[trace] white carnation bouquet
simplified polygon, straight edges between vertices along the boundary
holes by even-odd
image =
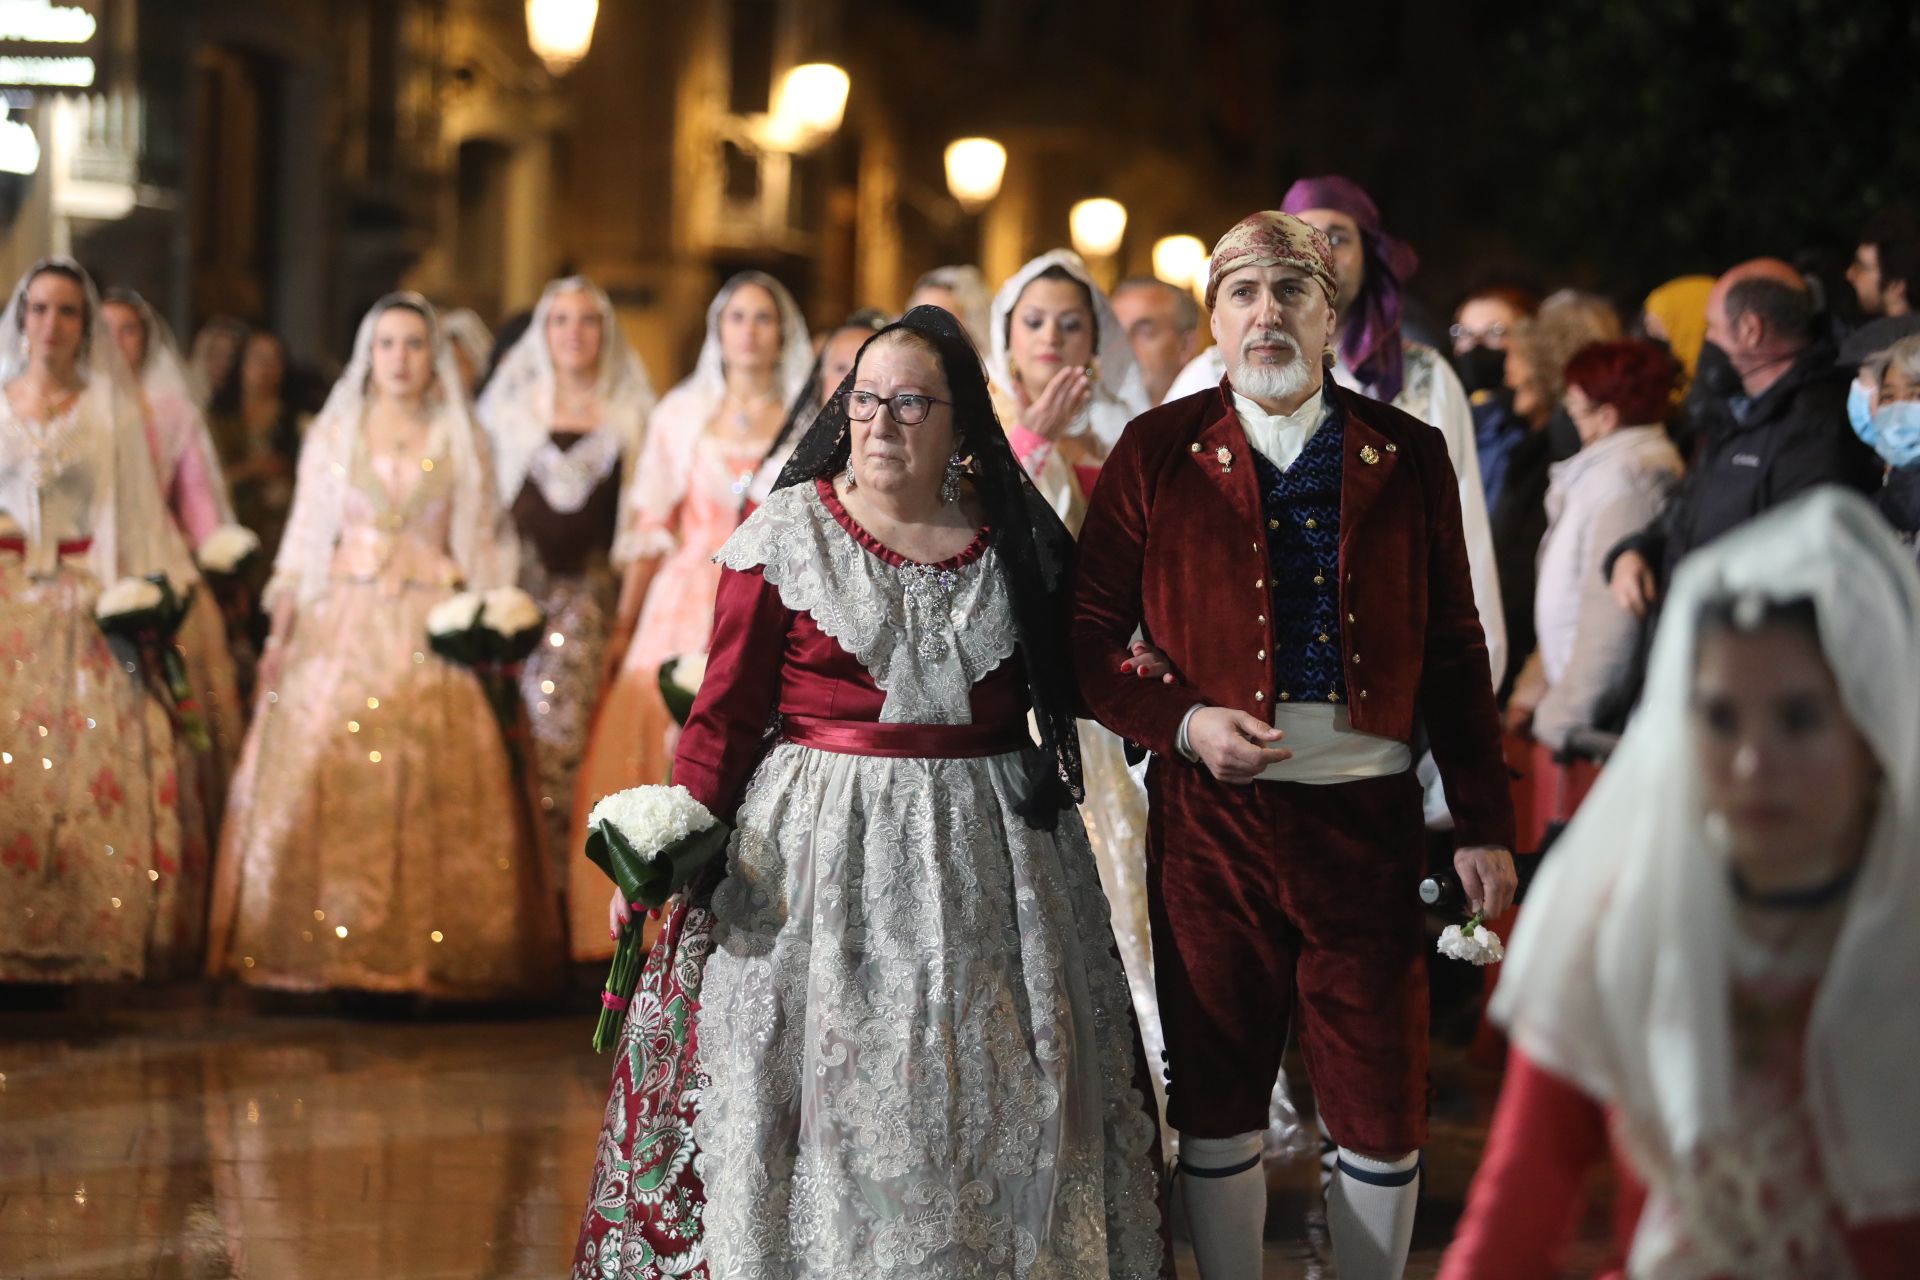
[[[509,586],[481,592],[463,590],[429,610],[427,625],[429,647],[443,659],[474,670],[501,726],[517,777],[522,775],[524,763],[522,711],[519,687],[520,665],[536,650],[547,621],[540,604],[521,588]]]
[[[1481,914],[1476,912],[1464,925],[1449,925],[1441,933],[1437,946],[1438,952],[1444,956],[1479,966],[1500,962],[1504,956],[1504,947],[1498,935],[1484,924]]]
[[[656,909],[687,886],[723,855],[731,831],[683,786],[648,785],[624,790],[600,799],[589,815],[586,855],[611,877],[634,912]],[[626,1009],[638,979],[642,961],[638,928],[622,929],[601,999],[602,1009],[593,1040],[595,1050],[603,1052],[617,1044]]]
[[[140,671],[150,683],[157,679],[175,727],[194,750],[203,753],[211,751],[211,741],[175,639],[195,596],[192,587],[181,593],[164,574],[122,578],[105,588],[95,600],[94,617],[111,644],[132,650],[133,658],[127,669]]]
[[[442,657],[465,666],[509,666],[526,661],[537,646],[547,618],[539,603],[521,588],[509,586],[481,592],[464,590],[431,609],[427,622],[429,645]]]
[[[260,539],[250,530],[235,523],[218,526],[196,549],[197,562],[204,573],[224,577],[235,577],[246,571],[256,559],[261,549]]]

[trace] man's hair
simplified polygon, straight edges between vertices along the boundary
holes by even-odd
[[[1116,297],[1124,291],[1134,288],[1157,288],[1167,291],[1174,299],[1176,323],[1177,330],[1182,333],[1194,332],[1198,328],[1200,317],[1198,305],[1189,292],[1151,275],[1135,275],[1122,280],[1113,291],[1112,296]]]
[[[1805,287],[1792,285],[1777,279],[1761,277],[1739,281],[1729,288],[1725,300],[1726,319],[1729,326],[1736,324],[1741,317],[1750,314],[1758,316],[1770,333],[1802,346],[1812,341],[1815,311],[1812,293]]]
[[[1908,206],[1896,205],[1882,210],[1867,223],[1861,234],[1860,244],[1873,244],[1876,250],[1883,291],[1889,283],[1905,282],[1908,303],[1920,309],[1920,220]]]

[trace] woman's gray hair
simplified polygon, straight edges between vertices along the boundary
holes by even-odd
[[[1869,359],[1863,366],[1863,370],[1876,388],[1884,385],[1885,376],[1890,368],[1897,368],[1909,382],[1920,383],[1920,334],[1914,334],[1903,339]]]

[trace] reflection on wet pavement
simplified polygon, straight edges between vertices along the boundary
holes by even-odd
[[[135,1011],[0,1013],[0,1280],[33,1277],[191,1280],[340,1278],[565,1277],[590,1172],[609,1063],[588,1048],[592,1016],[481,1020],[265,1016],[200,992],[172,992]],[[1409,1278],[1434,1274],[1483,1136],[1495,1081],[1443,1057],[1426,1196]],[[1313,1160],[1272,1170],[1267,1277],[1330,1276]]]

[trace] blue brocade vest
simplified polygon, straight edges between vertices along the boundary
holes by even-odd
[[[1289,470],[1282,471],[1257,450],[1251,450],[1259,481],[1269,566],[1268,582],[1272,600],[1274,696],[1279,702],[1339,703],[1347,700],[1339,616],[1339,555],[1344,433],[1344,415],[1335,413],[1320,426]]]

